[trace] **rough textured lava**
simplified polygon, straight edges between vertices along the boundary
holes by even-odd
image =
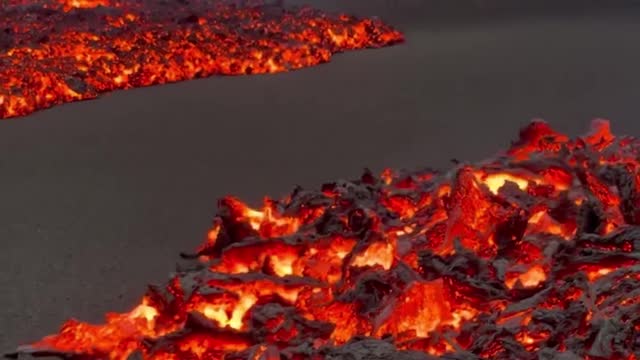
[[[24,115],[58,104],[97,97],[101,92],[146,86],[220,74],[233,75],[280,72],[328,62],[334,53],[352,49],[387,46],[404,40],[401,33],[375,19],[361,19],[350,16],[326,14],[309,8],[288,9],[254,0],[2,0],[0,6],[0,119]]]
[[[233,198],[222,199],[211,230],[196,254],[183,254],[183,261],[166,286],[151,286],[139,305],[129,313],[108,315],[104,325],[93,325],[70,319],[59,333],[19,349],[17,353],[56,354],[83,359],[363,360],[368,359],[559,359],[638,359],[640,347],[640,140],[612,135],[607,121],[594,121],[592,133],[574,140],[554,131],[545,123],[537,120],[521,131],[519,140],[494,158],[475,165],[459,163],[447,173],[426,169],[408,172],[387,170],[377,177],[367,170],[359,180],[327,183],[318,192],[298,188],[280,201],[267,199],[258,211]]]

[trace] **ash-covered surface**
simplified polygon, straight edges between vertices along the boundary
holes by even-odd
[[[367,171],[359,180],[325,183],[318,192],[297,188],[281,201],[266,199],[262,209],[256,210],[231,197],[221,199],[213,227],[196,253],[182,255],[188,262],[180,265],[167,286],[151,286],[139,305],[129,313],[108,315],[105,325],[92,325],[72,319],[62,326],[60,333],[19,349],[17,353],[70,355],[93,359],[112,358],[261,360],[280,359],[427,359],[431,358],[532,359],[555,357],[633,360],[640,349],[637,329],[640,322],[640,141],[630,137],[612,135],[607,121],[598,120],[588,135],[572,140],[541,122],[534,122],[520,131],[520,138],[505,152],[480,164],[461,164],[444,173],[427,169],[408,172],[385,171],[378,177]]]

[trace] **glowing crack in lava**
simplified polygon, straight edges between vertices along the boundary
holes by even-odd
[[[184,0],[3,0],[0,9],[0,119],[21,116],[62,103],[95,98],[101,93],[119,89],[127,89],[215,75],[235,75],[279,72],[312,66],[329,61],[334,53],[354,49],[382,47],[404,41],[401,33],[375,19],[360,19],[352,16],[327,14],[308,8],[287,9],[258,1]]]
[[[607,121],[596,121],[590,134],[573,140],[537,120],[524,129],[508,151],[478,165],[462,164],[447,172],[427,170],[408,172],[386,170],[378,177],[367,171],[358,181],[339,181],[323,185],[320,192],[297,189],[282,201],[266,200],[261,210],[255,210],[233,198],[222,199],[211,231],[195,255],[183,255],[185,262],[165,287],[151,286],[139,305],[129,313],[108,315],[105,325],[94,325],[72,320],[63,325],[60,333],[19,349],[19,353],[77,355],[83,359],[223,359],[227,360],[450,359],[638,359],[640,347],[640,140],[611,135]]]

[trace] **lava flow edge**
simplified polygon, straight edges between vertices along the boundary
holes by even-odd
[[[329,62],[334,54],[350,50],[385,47],[403,42],[405,38],[401,32],[377,19],[361,18],[349,15],[327,13],[307,7],[290,8],[267,4],[260,0],[248,0],[240,7],[237,1],[221,0],[215,1],[195,0],[168,2],[160,0],[8,0],[0,10],[0,29],[4,29],[0,42],[0,119],[14,118],[66,103],[97,98],[101,94],[117,90],[136,88],[219,75],[244,75],[276,73],[300,69]]]

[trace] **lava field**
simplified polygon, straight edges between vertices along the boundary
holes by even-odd
[[[640,352],[640,140],[611,134],[608,121],[597,120],[589,134],[571,140],[539,120],[528,125],[506,151],[478,164],[457,163],[448,171],[433,170],[365,172],[359,180],[326,183],[317,191],[297,188],[282,200],[266,199],[258,210],[231,196],[220,200],[218,213],[202,245],[192,253],[185,253],[167,285],[151,285],[138,306],[128,313],[106,315],[105,324],[97,325],[69,319],[58,333],[21,348],[9,357],[51,355],[74,359],[346,360],[385,359],[423,360],[436,359],[637,359]]]
[[[3,0],[0,10],[0,119],[22,116],[63,103],[96,98],[102,93],[217,75],[244,75],[281,72],[313,66],[330,61],[333,54],[348,50],[388,46],[403,41],[403,34],[377,19],[364,19],[342,14],[330,14],[310,8],[287,8],[280,5],[251,0],[142,0]]]

